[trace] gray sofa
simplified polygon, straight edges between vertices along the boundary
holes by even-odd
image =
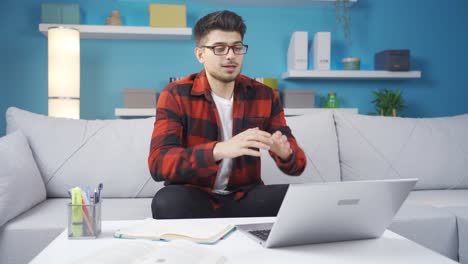
[[[95,186],[100,182],[104,182],[103,220],[117,220],[140,219],[151,217],[150,205],[152,197],[163,184],[152,181],[147,168],[147,157],[154,118],[119,120],[72,120],[46,117],[12,107],[6,111],[7,136],[0,138],[0,165],[8,168],[0,176],[0,264],[27,263],[67,227],[66,205],[69,201],[66,189],[75,186]],[[307,115],[287,117],[287,121],[299,143],[310,159],[304,173],[298,177],[284,176],[266,152],[262,156],[262,178],[266,184],[401,178],[419,177],[418,183],[394,219],[390,229],[424,246],[462,263],[468,263],[468,142],[465,138],[468,133],[468,115],[443,118],[431,118],[423,119],[375,117],[330,111],[320,111]]]

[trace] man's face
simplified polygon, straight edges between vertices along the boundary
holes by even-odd
[[[228,32],[220,30],[211,30],[200,42],[200,46],[195,49],[195,53],[199,62],[203,64],[208,75],[219,81],[226,83],[234,81],[240,73],[244,55],[240,54],[235,54],[233,49],[228,49],[228,53],[225,55],[217,55],[214,53],[224,48],[222,47],[238,45],[236,46],[242,45],[242,36],[237,32]],[[214,48],[207,48],[202,46],[216,47]]]

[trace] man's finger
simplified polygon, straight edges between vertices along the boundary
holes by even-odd
[[[245,148],[260,148],[269,150],[270,148],[271,142],[270,144],[270,139],[267,139],[263,138],[263,141],[259,140],[254,137],[251,137],[251,138],[241,142],[240,145],[240,147]]]
[[[254,148],[256,148],[268,150],[270,149],[270,146],[266,144],[256,141],[247,141],[245,145],[245,147]]]
[[[269,133],[265,131],[257,129],[258,130],[255,130],[251,131],[251,133],[259,135],[266,137],[270,137],[273,136]]]
[[[242,152],[244,156],[245,155],[259,157],[260,157],[261,153],[260,155],[260,151],[255,150],[247,148],[244,148]]]
[[[273,140],[269,137],[267,137],[260,135],[258,135],[254,134],[256,135],[251,135],[246,137],[246,140],[249,141],[255,141],[263,143],[269,145],[273,144]]]

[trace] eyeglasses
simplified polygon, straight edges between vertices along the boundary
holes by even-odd
[[[199,46],[202,48],[207,48],[212,50],[215,55],[226,55],[228,54],[230,49],[232,49],[233,53],[237,55],[241,55],[246,54],[248,49],[248,45],[244,44],[238,44],[236,45],[224,45],[204,46]]]

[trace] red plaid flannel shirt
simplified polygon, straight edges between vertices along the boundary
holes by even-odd
[[[219,162],[215,162],[213,155],[213,149],[216,143],[222,141],[221,124],[216,107],[211,95],[211,91],[205,71],[203,70],[197,74],[190,75],[178,81],[169,84],[161,93],[158,100],[155,125],[152,135],[148,164],[152,177],[157,181],[165,181],[165,184],[184,184],[196,187],[211,192],[219,167]],[[287,137],[293,152],[290,158],[286,161],[282,160],[270,150],[270,154],[284,173],[291,175],[300,175],[305,168],[306,160],[304,152],[298,145],[285,121],[284,113],[277,94],[270,88],[243,75],[239,75],[235,82],[233,106],[233,136],[247,129],[257,127],[270,133],[280,130]],[[232,169],[228,184],[227,190],[238,191],[243,193],[249,189],[245,186],[252,186],[263,183],[260,177],[260,158],[251,156],[241,156],[233,159]]]

